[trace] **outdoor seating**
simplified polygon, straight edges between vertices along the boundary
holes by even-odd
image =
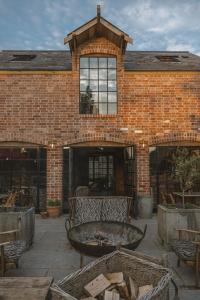
[[[80,224],[88,222],[97,221],[115,221],[129,223],[131,218],[130,215],[131,204],[132,198],[120,196],[116,197],[112,196],[108,197],[98,197],[92,196],[84,197],[77,197],[69,198],[69,216],[66,220],[66,225],[67,229]]]
[[[26,242],[23,240],[18,239],[18,234],[20,230],[20,228],[18,229],[10,230],[8,231],[0,232],[0,239],[1,257],[1,261],[0,266],[2,277],[9,266],[13,266],[17,268],[18,268],[18,263],[19,259],[24,251],[25,251],[26,246]]]
[[[180,261],[182,261],[188,265],[188,266],[192,266],[195,270],[195,282],[197,287],[199,286],[199,282],[200,262],[200,231],[196,231],[187,229],[177,229],[179,233],[179,239],[173,240],[171,243],[172,248],[175,253],[178,257],[177,266],[180,266]]]

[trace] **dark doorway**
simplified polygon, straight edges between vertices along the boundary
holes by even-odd
[[[13,192],[17,192],[16,203],[17,206],[34,206],[38,212],[45,207],[46,203],[46,149],[41,147],[33,148],[28,147],[21,145],[23,146],[3,147],[0,148],[0,196],[1,200],[8,195]]]
[[[134,197],[136,189],[136,179],[135,150],[133,146],[125,147],[118,147],[100,146],[98,147],[64,147],[63,181],[64,207],[66,210],[67,206],[67,198],[76,195],[77,188],[84,186],[84,187],[88,187],[88,194],[94,196],[119,196],[121,195]]]
[[[157,205],[164,202],[166,200],[170,200],[170,194],[173,194],[173,192],[180,192],[180,186],[176,183],[174,181],[171,175],[172,164],[171,166],[172,155],[177,151],[177,148],[186,148],[192,156],[193,151],[200,153],[200,146],[183,146],[159,146],[150,148],[150,182],[153,194],[154,200],[154,208],[156,209]],[[200,186],[200,180],[193,186],[193,192],[199,192]]]

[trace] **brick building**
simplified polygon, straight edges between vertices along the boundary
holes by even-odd
[[[190,152],[200,150],[200,58],[188,52],[169,52],[127,51],[125,46],[133,41],[128,35],[103,18],[98,10],[97,16],[68,35],[65,40],[69,45],[71,51],[0,51],[0,130],[0,198],[11,190],[16,189],[20,191],[18,202],[25,205],[28,198],[39,209],[43,209],[47,199],[54,198],[63,201],[63,208],[67,208],[67,198],[73,195],[79,186],[88,186],[92,195],[122,195],[145,196],[153,193],[155,205],[159,202],[162,192],[168,192],[173,188],[168,176],[166,157],[178,146],[187,146]]]

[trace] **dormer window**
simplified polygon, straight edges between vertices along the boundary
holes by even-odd
[[[117,114],[117,92],[116,69],[116,57],[94,56],[82,56],[80,59],[80,114]]]

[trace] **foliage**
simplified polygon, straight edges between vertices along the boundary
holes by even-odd
[[[60,206],[60,201],[58,200],[53,199],[49,199],[47,203],[47,205],[52,207],[59,206]]]
[[[185,192],[191,189],[195,183],[200,177],[200,156],[197,152],[190,153],[188,149],[186,148],[177,148],[176,152],[172,155],[172,172],[171,176],[175,181],[179,183],[180,188],[182,192],[182,206],[185,207]]]
[[[79,112],[89,114],[93,113],[93,109],[94,101],[92,98],[92,92],[89,86],[87,86],[85,94],[82,94],[81,97],[81,104],[80,108],[82,110]]]

